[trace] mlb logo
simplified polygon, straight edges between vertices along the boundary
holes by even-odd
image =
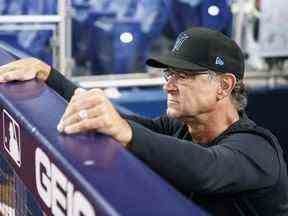
[[[20,132],[20,128],[18,124],[6,110],[3,110],[2,115],[3,113],[3,140],[4,148],[18,166],[19,168],[21,165],[21,151]]]

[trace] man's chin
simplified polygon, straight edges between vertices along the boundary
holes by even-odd
[[[180,115],[179,111],[178,111],[174,109],[168,108],[166,112],[167,114],[167,116],[175,118],[179,118],[180,116]]]

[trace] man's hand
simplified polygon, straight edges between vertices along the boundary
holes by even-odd
[[[95,131],[112,136],[115,139],[121,143],[125,146],[129,144],[132,138],[132,130],[130,126],[126,120],[121,117],[112,104],[101,89],[94,89],[87,91],[81,89],[77,89],[74,94],[57,128],[61,132],[69,134],[90,131]]]
[[[17,60],[2,66],[0,66],[0,83],[4,83],[12,81],[23,81],[30,80],[36,78],[37,78],[41,80],[46,81],[49,75],[51,68],[50,66],[43,62],[35,58],[27,58],[23,59]]]

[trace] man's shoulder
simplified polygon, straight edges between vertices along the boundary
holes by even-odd
[[[246,113],[242,113],[241,116],[240,120],[234,124],[227,130],[223,133],[223,137],[227,138],[232,137],[232,138],[237,137],[237,139],[242,139],[247,140],[245,139],[254,140],[257,142],[260,142],[269,143],[273,146],[278,145],[279,143],[277,138],[276,137],[270,130],[259,125],[249,118],[247,117]]]
[[[219,144],[224,144],[226,143],[235,145],[237,144],[246,146],[250,144],[251,145],[257,145],[265,143],[266,144],[270,144],[270,142],[266,137],[259,134],[248,131],[240,131],[236,133],[227,134],[222,140],[220,140]]]

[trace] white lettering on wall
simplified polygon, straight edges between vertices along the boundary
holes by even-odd
[[[52,215],[63,216],[96,216],[95,211],[93,205],[89,201],[80,191],[74,190],[74,186],[67,178],[64,174],[55,164],[51,162],[48,156],[38,147],[35,152],[36,185],[37,190],[40,197],[48,208],[51,208]]]

